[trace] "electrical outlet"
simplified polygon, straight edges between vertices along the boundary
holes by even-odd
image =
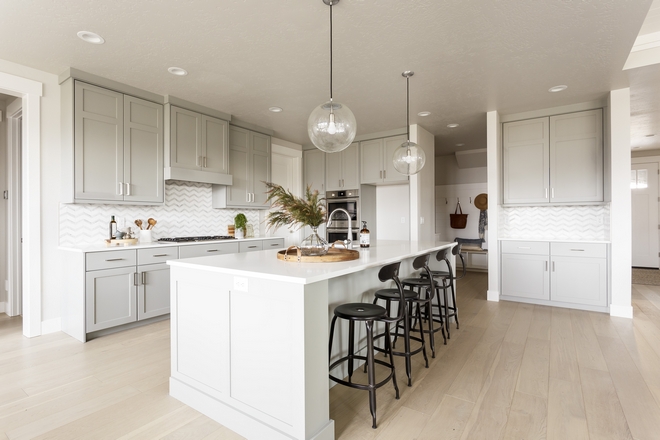
[[[401,223],[404,224],[405,224],[405,217],[401,217]]]
[[[424,217],[420,217],[420,224],[424,224]]]
[[[248,290],[248,279],[243,277],[234,277],[234,290],[237,291],[247,292]]]

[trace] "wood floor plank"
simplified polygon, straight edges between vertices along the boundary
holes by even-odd
[[[533,315],[534,306],[528,304],[520,303],[517,308],[510,325],[505,335],[504,340],[510,342],[524,345],[527,338]]]
[[[549,382],[548,405],[547,430],[547,436],[548,440],[589,440],[589,431],[586,416],[581,388],[573,382],[558,379],[550,377]]]
[[[220,427],[218,423],[207,417],[201,416],[192,420],[183,426],[160,438],[163,440],[179,440],[196,439],[206,437],[217,432]]]
[[[588,315],[591,320],[594,331],[597,336],[602,336],[614,338],[618,337],[618,333],[614,324],[613,319],[611,316],[605,313],[592,312],[588,312]]]
[[[598,341],[603,352],[609,368],[610,374],[629,427],[634,438],[645,439],[660,435],[660,408],[635,364],[629,355],[622,341],[614,338],[599,337]]]
[[[432,414],[424,428],[417,438],[417,440],[457,440],[461,437],[474,406],[474,404],[445,394],[442,400],[436,411]]]
[[[504,435],[504,440],[516,440],[520,439],[531,440],[545,440],[547,436],[547,399],[519,392],[516,391],[510,411]]]
[[[550,358],[549,375],[554,378],[576,382],[580,381],[579,371],[569,309],[552,308],[551,326],[550,347]]]
[[[535,305],[534,308],[532,321],[530,325],[528,336],[537,339],[550,340],[550,333],[552,312],[552,308],[548,306]]]
[[[386,426],[381,427],[376,438],[378,440],[388,440],[417,439],[419,434],[430,417],[425,414],[405,407],[401,407],[395,416],[389,422]]]
[[[527,339],[516,390],[520,392],[540,397],[546,399],[548,395],[549,365],[550,349],[550,341],[528,337]]]
[[[589,369],[581,369],[580,372],[582,389],[585,407],[585,411],[591,436],[601,439],[624,440],[629,440],[633,439],[615,389],[609,372]]]
[[[203,417],[200,413],[190,407],[183,405],[183,406],[153,420],[117,438],[117,440],[129,440],[133,439],[160,438],[185,425],[196,418]]]
[[[524,350],[524,345],[504,341],[481,393],[474,407],[461,439],[499,439],[504,433],[513,397]]]
[[[571,310],[570,316],[578,364],[580,368],[589,368],[604,371],[608,370],[600,348],[590,319],[585,313],[575,310]]]
[[[217,430],[209,435],[200,440],[246,440],[245,438],[232,431],[225,427],[222,427]]]

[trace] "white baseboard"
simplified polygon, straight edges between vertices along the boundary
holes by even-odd
[[[56,332],[61,331],[61,318],[53,318],[55,319],[45,320],[47,321],[42,321],[41,326],[41,334],[47,334]]]
[[[610,314],[611,316],[627,318],[632,319],[633,317],[633,306],[623,306],[612,304],[610,304]]]
[[[488,290],[487,293],[487,300],[490,301],[499,302],[499,298],[500,296],[499,291]]]

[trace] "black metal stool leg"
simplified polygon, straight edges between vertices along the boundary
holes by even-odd
[[[404,315],[403,319],[404,329],[404,341],[405,357],[406,373],[408,380],[408,386],[411,387],[412,385],[412,369],[411,356],[410,333],[410,323],[408,309],[407,304],[403,311]]]
[[[431,313],[431,302],[430,300],[425,303],[425,307],[428,318],[427,320],[428,324],[428,328],[430,344],[431,349],[432,353],[432,358],[436,358],[435,347],[435,341],[433,327],[433,321]],[[420,328],[423,334],[423,327],[420,321]],[[418,307],[419,309],[419,304]]]
[[[367,355],[369,394],[370,410],[373,422],[372,428],[376,429],[377,425],[376,418],[376,389],[375,387],[376,383],[375,379],[374,358],[373,329],[373,321],[366,321],[367,345]]]
[[[422,347],[422,351],[425,362],[425,368],[429,368],[428,358],[427,356],[426,347],[423,328],[421,324],[421,314],[419,304],[417,304],[416,311],[417,311],[416,315],[419,319],[420,323],[420,336]]]
[[[455,282],[452,278],[451,284],[452,298],[452,303],[453,307],[454,317],[456,321],[456,328],[459,329],[459,324],[457,306],[456,302],[455,287]]]
[[[385,322],[385,331],[386,335],[385,348],[389,353],[390,364],[394,367],[394,359],[392,349],[391,339],[390,324]],[[399,400],[399,390],[398,386],[395,371],[392,376],[393,384],[395,389],[396,395],[396,399]]]
[[[448,287],[445,283],[445,281],[443,278],[443,290],[444,306],[445,322],[445,326],[447,333],[447,339],[450,339],[449,312],[448,297],[447,293]]]
[[[332,348],[334,335],[334,331],[337,318],[336,314],[332,319],[331,324],[330,332],[329,349],[329,355],[328,360],[330,361],[332,353]]]
[[[349,335],[348,354],[349,358],[348,359],[348,366],[349,372],[348,370],[349,383],[353,382],[352,381],[352,377],[354,370],[354,353],[355,355],[354,348],[354,321],[349,321]]]

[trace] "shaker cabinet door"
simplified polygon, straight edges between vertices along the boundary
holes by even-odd
[[[502,272],[502,295],[514,297],[526,298],[544,300],[550,299],[549,284],[549,255],[501,254]]]
[[[361,184],[375,184],[383,182],[383,139],[376,139],[367,141],[360,142],[360,152],[361,180]]]
[[[201,140],[202,146],[202,169],[206,171],[227,174],[228,172],[228,125],[227,121],[202,115],[202,136]]]
[[[401,148],[402,143],[407,140],[407,136],[397,136],[383,139],[383,160],[384,182],[388,183],[401,182],[408,182],[408,176],[400,173],[394,168],[393,162],[393,158],[395,151]],[[427,157],[427,161],[435,159]]]
[[[341,152],[342,158],[342,171],[343,189],[358,189],[360,184],[359,175],[359,142],[355,142]]]
[[[304,170],[303,169],[304,186],[304,190],[309,186],[312,191],[317,190],[321,194],[325,194],[325,159],[326,154],[322,151],[317,149],[312,150],[307,150],[303,152]]]
[[[270,136],[255,132],[251,132],[251,141],[252,148],[250,160],[251,162],[251,186],[250,191],[252,194],[252,203],[253,207],[262,209],[266,207],[265,203],[267,198],[266,192],[267,188],[264,182],[270,182],[271,170],[271,153]]]
[[[139,284],[137,299],[138,313],[138,320],[146,319],[170,313],[170,273],[169,266],[165,263],[157,264],[138,266]]]
[[[147,101],[129,96],[124,96],[124,113],[125,117],[124,134],[124,171],[125,191],[124,200],[136,202],[153,202],[162,203],[164,199],[164,183],[163,106]]]
[[[86,306],[86,332],[88,333],[132,322],[137,321],[136,296],[136,268],[134,266],[121,268],[86,272],[86,288],[85,292]]]
[[[202,121],[201,114],[173,106],[170,107],[170,166],[175,168],[196,169],[200,169],[201,165],[201,141],[202,131],[201,127]]]
[[[74,104],[74,159],[75,163],[74,190],[74,199],[91,200],[123,200],[123,187],[119,187],[124,181],[124,150],[123,145],[124,137],[123,94],[77,81],[75,85]]]

